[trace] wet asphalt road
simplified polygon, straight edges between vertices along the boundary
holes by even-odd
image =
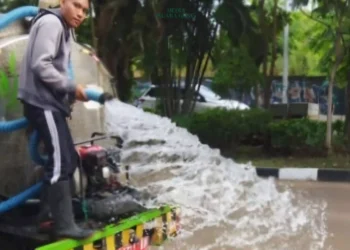
[[[300,190],[308,193],[308,197],[311,199],[324,199],[327,203],[327,223],[329,235],[328,239],[326,241],[326,245],[324,249],[341,250],[350,250],[350,183],[341,183],[319,182],[290,182],[295,190]]]
[[[326,214],[327,218],[327,225],[328,237],[323,248],[326,250],[350,250],[350,183],[318,182],[285,181],[282,183],[287,183],[297,192],[301,192],[309,199],[313,200],[317,203],[319,203],[321,199],[327,202]],[[179,244],[176,240],[168,242],[161,249],[173,250],[178,249],[184,249],[188,250],[195,249],[203,249],[214,242],[213,231],[210,229],[203,229],[188,240]],[[207,248],[211,250],[232,250],[236,248],[222,246],[222,247]],[[294,246],[289,248],[283,248],[283,250],[294,250]],[[160,248],[151,248],[155,250]]]

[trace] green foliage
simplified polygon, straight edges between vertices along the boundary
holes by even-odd
[[[253,59],[249,54],[247,49],[243,45],[239,48],[235,48],[230,51],[224,56],[222,60],[218,65],[217,71],[215,74],[213,82],[213,88],[217,93],[222,94],[226,93],[230,89],[234,89],[238,91],[245,92],[249,91],[260,81],[262,77]]]
[[[343,135],[345,123],[343,121],[339,120],[338,120],[334,122],[332,126],[334,132],[335,132],[339,135]]]
[[[172,121],[175,122],[176,125],[180,127],[187,128],[189,128],[192,120],[191,121],[191,116],[189,115],[176,115],[172,117]]]
[[[17,99],[18,87],[18,76],[16,68],[17,68],[16,62],[16,58],[14,53],[11,53],[8,64],[8,72],[4,70],[5,69],[0,70],[0,99],[1,105],[5,105],[4,106],[5,115],[8,112],[16,111],[19,106],[19,103]]]
[[[264,145],[271,145],[270,153],[279,152],[286,152],[321,153],[325,152],[323,147],[326,133],[326,122],[306,119],[273,120],[270,112],[261,109],[241,110],[210,109],[203,112],[193,114],[190,116],[176,116],[171,119],[177,124],[175,125],[186,128],[191,133],[198,136],[201,142],[207,144],[213,148],[218,148],[224,152],[234,152],[237,146]],[[344,138],[344,121],[337,121],[333,123],[333,138],[338,147],[343,149],[346,142]]]
[[[304,145],[304,144],[312,146],[320,146],[324,143],[324,139],[321,138],[325,136],[326,128],[325,124],[323,122],[311,121],[307,119],[294,119],[292,120],[283,120],[274,122],[269,125],[269,129],[271,133],[271,141],[273,146],[276,147],[292,148]]]
[[[301,12],[299,11],[291,13],[290,35],[289,33],[289,74],[293,75],[316,76],[327,75],[328,71],[326,71],[321,67],[323,66],[320,62],[323,56],[323,51],[328,49],[326,48],[315,48],[315,37],[319,38],[324,29],[323,25],[311,19]],[[282,74],[283,70],[283,57],[279,57],[276,64],[276,71]],[[279,40],[279,47],[283,47],[283,34]],[[324,43],[325,46],[328,43]]]
[[[93,45],[91,27],[91,17],[89,17],[76,29],[77,39],[78,42],[83,44],[87,44],[91,46]]]
[[[164,113],[164,107],[161,102],[160,100],[156,100],[156,103],[155,108],[148,108],[146,107],[142,109],[146,112],[147,112],[159,115],[160,116],[165,116]]]
[[[212,58],[213,68],[216,69],[217,69],[219,63],[227,56],[227,52],[232,49],[232,44],[229,37],[228,36],[227,32],[221,29],[218,36],[215,41],[212,52]]]
[[[326,133],[326,122],[321,121],[317,121],[311,120],[305,118],[303,119],[296,119],[275,121],[269,124],[269,130],[271,138],[271,143],[273,148],[284,149],[293,151],[306,149],[311,152],[312,151],[318,151],[322,150],[324,145]],[[333,130],[333,135],[337,134],[338,135],[343,134],[344,125],[342,121],[338,121],[334,123]]]
[[[143,111],[150,113],[157,114],[157,111],[151,108],[143,108]]]
[[[238,144],[251,141],[257,137],[261,137],[266,134],[268,125],[272,118],[271,114],[266,111],[258,109],[246,110],[241,111],[239,110],[229,110],[216,108],[218,109],[209,109],[203,112],[190,115],[192,116],[175,117],[174,120],[177,125],[187,128],[192,133],[198,136],[201,142],[222,150],[233,150]]]
[[[245,5],[245,1],[239,0],[231,1],[233,0],[223,0],[218,6],[214,14],[216,21],[220,23],[222,28],[227,31],[227,34],[232,44],[237,45],[241,42],[243,36],[247,35],[251,35],[255,33],[256,24],[253,19],[249,11],[249,8]]]
[[[316,56],[314,62],[317,62],[317,69],[324,75],[329,75],[331,67],[334,67],[337,57],[339,61],[339,66],[337,66],[337,72],[335,82],[340,87],[344,87],[347,83],[347,78],[348,76],[350,44],[348,28],[350,24],[350,19],[348,18],[349,8],[347,1],[340,0],[324,1],[314,0],[311,2],[316,3],[317,7],[313,9],[311,13],[303,12],[293,22],[302,24],[301,29],[304,30],[305,39],[294,39],[306,44],[309,49],[305,50],[305,55],[309,54],[310,57],[312,53]],[[337,34],[341,34],[341,39],[340,50],[337,56],[335,52],[335,43]],[[304,0],[294,0],[294,4],[301,6],[306,4],[312,1]],[[311,75],[311,68],[306,71]],[[301,33],[298,30],[297,33]],[[301,43],[301,47],[304,47]],[[306,18],[309,20],[304,20]]]

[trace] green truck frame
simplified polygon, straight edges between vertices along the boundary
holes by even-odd
[[[35,250],[91,250],[102,249],[106,250],[127,249],[149,249],[147,248],[130,248],[132,245],[137,243],[136,239],[140,240],[145,237],[148,237],[148,241],[150,245],[158,246],[163,244],[169,237],[174,237],[178,235],[180,228],[180,209],[177,207],[165,206],[157,209],[153,209],[128,218],[120,221],[116,224],[107,226],[103,229],[99,231],[92,237],[86,240],[80,241],[69,239],[62,240],[36,248]]]

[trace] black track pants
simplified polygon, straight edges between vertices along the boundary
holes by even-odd
[[[24,115],[28,120],[32,127],[39,132],[39,136],[45,147],[45,151],[48,155],[49,160],[47,165],[45,167],[45,177],[44,181],[51,185],[62,180],[69,180],[73,174],[76,168],[78,160],[78,156],[75,148],[70,130],[65,116],[63,113],[46,110],[24,103]]]

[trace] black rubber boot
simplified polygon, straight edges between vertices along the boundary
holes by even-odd
[[[52,214],[54,222],[54,235],[59,238],[66,237],[76,239],[84,239],[89,237],[93,235],[95,231],[80,228],[76,224],[74,218],[71,195],[70,182],[68,181],[60,181],[54,184],[53,184],[48,187],[49,201],[50,207]]]
[[[40,209],[39,214],[37,218],[38,228],[38,232],[41,233],[48,233],[52,228],[52,216],[51,216],[49,204],[48,199],[48,190],[46,185],[44,185],[41,191],[40,198]]]

